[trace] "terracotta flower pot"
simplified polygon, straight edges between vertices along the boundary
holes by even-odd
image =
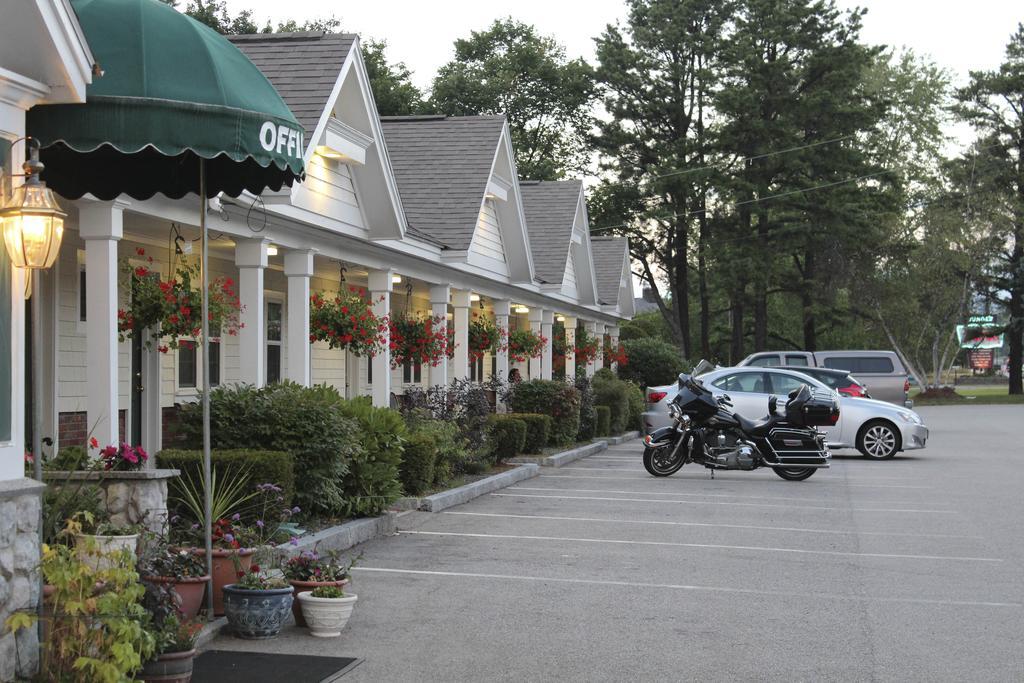
[[[143,580],[151,583],[162,584],[170,584],[182,603],[178,606],[178,611],[184,618],[194,618],[202,607],[206,586],[209,576],[195,577],[185,577],[178,579],[174,577],[152,576],[144,576]]]
[[[293,595],[294,599],[292,609],[296,625],[302,627],[306,627],[307,623],[303,616],[299,600],[299,594],[305,592],[309,592],[316,588],[324,586],[333,586],[342,588],[350,583],[348,578],[335,581],[310,581],[288,580],[293,588]]]
[[[142,681],[149,683],[189,683],[192,677],[194,658],[196,654],[196,649],[183,652],[163,653],[155,660],[144,664],[142,671],[138,674]]]
[[[249,549],[227,550],[214,548],[213,553],[213,569],[212,573],[214,616],[224,616],[224,606],[223,587],[233,583],[237,580],[237,571],[248,572],[252,562],[252,556],[255,550]],[[193,548],[191,552],[201,557],[205,557],[205,549]],[[234,558],[238,560],[239,569],[236,569]]]

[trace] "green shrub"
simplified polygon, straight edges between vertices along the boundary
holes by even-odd
[[[552,427],[549,439],[549,445],[563,446],[573,444],[579,431],[580,413],[580,392],[573,386],[561,381],[543,380],[531,380],[516,384],[511,390],[509,400],[511,406],[516,413],[536,413],[550,416],[552,420]]]
[[[600,405],[595,407],[596,413],[596,435],[599,437],[610,436],[610,424],[611,410],[608,406]]]
[[[494,462],[499,462],[515,457],[524,451],[527,437],[527,424],[524,420],[504,415],[492,415],[488,420],[488,441],[490,445],[490,453]]]
[[[399,470],[399,477],[405,494],[415,496],[423,493],[430,489],[434,481],[435,473],[435,467],[438,457],[438,448],[433,436],[429,431],[424,430],[410,434],[404,445],[402,460]]]
[[[432,418],[429,412],[422,410],[414,410],[406,412],[405,417],[410,435],[424,433],[431,439],[437,448],[437,456],[435,461],[432,486],[436,487],[445,484],[455,476],[465,473],[467,465],[473,458],[468,448],[468,441],[463,435],[458,425],[452,422]]]
[[[54,481],[49,480],[42,499],[43,524],[42,533],[42,542],[50,545],[69,543],[72,539],[61,535],[69,518],[79,512],[89,512],[97,522],[107,519],[109,515],[106,508],[104,491],[97,485],[79,480]]]
[[[575,385],[580,394],[580,424],[576,439],[579,443],[589,441],[595,436],[596,428],[596,416],[593,391],[591,382],[584,374],[577,374]]]
[[[246,488],[265,483],[272,483],[281,487],[285,506],[291,506],[295,491],[294,459],[289,453],[280,451],[265,451],[245,449],[211,451],[211,467],[222,479],[231,472],[246,470],[250,484]],[[203,466],[202,451],[166,449],[156,455],[156,465],[161,469],[180,469],[182,478],[189,478],[194,482],[201,483],[203,478]]]
[[[63,471],[70,471],[90,469],[94,461],[89,456],[85,447],[81,446],[69,446],[59,450],[56,456],[49,459],[44,459],[43,465],[44,469]]]
[[[552,425],[552,419],[547,415],[524,413],[510,413],[508,417],[521,420],[526,424],[526,434],[522,454],[539,454],[548,443]]]
[[[643,424],[643,419],[642,414],[645,407],[645,399],[643,391],[635,382],[627,381],[628,416],[626,426],[626,431],[638,430],[642,430]]]
[[[349,474],[344,481],[345,514],[349,516],[371,516],[379,514],[402,495],[402,487],[399,477],[405,439],[407,435],[405,424],[400,413],[389,408],[373,407],[370,397],[361,397],[349,401],[341,400],[340,406],[344,414],[358,423],[358,439],[361,446],[352,456],[349,463]],[[314,388],[326,392],[335,391],[324,386]]]
[[[259,389],[243,385],[218,388],[211,392],[211,436],[213,449],[242,449],[284,451],[293,455],[295,480],[301,482],[292,499],[308,514],[344,515],[348,509],[344,488],[350,460],[360,452],[360,428],[358,422],[346,416],[342,405],[344,401],[335,389],[323,387],[306,388],[291,382],[281,382]],[[185,448],[201,448],[202,430],[202,408],[199,402],[181,406],[179,427]]]
[[[593,377],[593,385],[595,397],[595,403],[599,406],[604,406],[610,408],[610,422],[609,426],[610,434],[617,435],[624,432],[629,416],[629,385],[625,382],[615,378],[609,370],[606,374],[603,369]]]
[[[675,382],[679,374],[688,368],[688,364],[682,359],[678,347],[655,338],[627,339],[622,342],[627,358],[627,364],[620,364],[617,371],[620,379],[636,381],[642,387],[660,386]]]

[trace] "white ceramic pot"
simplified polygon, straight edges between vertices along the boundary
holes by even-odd
[[[313,597],[311,592],[303,592],[298,595],[303,615],[312,635],[319,637],[338,637],[349,620],[357,600],[357,595],[349,594],[342,598],[323,598]]]
[[[116,564],[114,553],[128,549],[135,559],[139,535],[112,536],[79,534],[76,538],[76,554],[80,560],[95,571],[102,571],[112,568]],[[89,543],[87,539],[91,539],[93,543]],[[134,566],[134,558],[131,566]]]

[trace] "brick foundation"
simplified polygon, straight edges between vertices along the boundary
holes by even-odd
[[[84,410],[79,412],[61,412],[58,417],[58,440],[61,447],[80,445],[85,445],[89,438],[89,427],[87,414]],[[119,410],[119,437],[121,441],[125,442],[127,410]]]

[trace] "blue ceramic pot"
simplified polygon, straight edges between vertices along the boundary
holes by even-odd
[[[236,588],[235,584],[230,584],[223,587],[225,615],[229,624],[237,637],[248,639],[264,639],[276,637],[279,633],[287,616],[291,613],[293,598],[293,590],[291,586],[277,589],[261,590],[251,590]]]

